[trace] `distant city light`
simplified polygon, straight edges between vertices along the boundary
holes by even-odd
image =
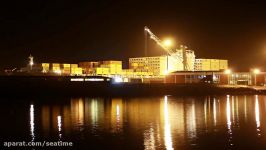
[[[256,74],[259,74],[260,72],[260,70],[256,68],[253,70],[254,76],[254,84],[256,87],[257,83],[257,79]]]

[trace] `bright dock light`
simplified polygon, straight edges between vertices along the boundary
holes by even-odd
[[[227,74],[231,74],[231,70],[230,69],[226,69],[224,73]]]
[[[254,69],[253,72],[255,74],[259,74],[260,72],[260,70],[258,69]]]
[[[123,82],[123,79],[120,77],[115,77],[114,80],[114,82],[119,83]]]
[[[168,69],[167,71],[166,69],[164,72],[164,75],[168,75],[169,73]]]
[[[56,70],[53,72],[59,75],[61,75],[62,71],[60,70]]]
[[[169,47],[173,45],[173,44],[172,40],[168,39],[167,39],[163,41],[164,46]]]
[[[256,69],[253,70],[254,76],[254,83],[255,87],[257,85],[257,81],[256,77],[257,79],[256,75],[260,73],[260,70],[256,68]]]

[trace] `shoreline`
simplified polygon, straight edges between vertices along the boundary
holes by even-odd
[[[0,79],[0,88],[2,96],[19,97],[42,96],[108,96],[160,96],[164,95],[183,96],[190,96],[217,95],[224,95],[228,94],[233,95],[238,95],[242,94],[249,95],[251,94],[266,95],[266,87],[258,86],[259,87],[249,86],[243,86],[221,85],[201,83],[193,84],[183,84],[161,83],[115,83],[111,81],[97,82],[71,82],[70,79],[72,77],[59,77],[55,76],[49,77],[28,77],[2,76]]]

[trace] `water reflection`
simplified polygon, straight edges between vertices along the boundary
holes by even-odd
[[[233,138],[233,135],[231,125],[232,125],[231,120],[231,112],[230,99],[230,95],[227,95],[226,104],[226,110],[227,124],[228,134],[229,138],[228,143],[229,141],[230,146],[233,146],[233,140],[232,142]],[[233,98],[232,96],[232,100],[233,102]],[[234,106],[232,103],[232,107]],[[231,110],[234,111],[234,109]]]
[[[70,105],[71,111],[71,115],[73,119],[72,120],[73,125],[79,128],[79,130],[83,130],[84,120],[84,100],[80,98],[76,99],[71,99],[71,107]]]
[[[188,133],[188,137],[192,139],[196,137],[196,121],[195,106],[195,102],[196,101],[192,100],[192,104],[189,104],[188,108],[187,106],[187,114],[186,118],[187,122],[186,121]]]
[[[169,122],[168,104],[168,98],[166,95],[164,98],[164,136],[165,146],[167,150],[171,150],[173,149],[172,142],[171,130],[171,126]]]
[[[255,95],[255,116],[257,131],[257,135],[260,136],[261,135],[260,132],[260,114],[259,110],[260,112],[259,108],[258,95]]]
[[[155,144],[155,135],[153,127],[148,128],[150,129],[144,131],[144,146],[145,150],[154,150],[156,149]]]
[[[247,120],[247,96],[244,96],[244,113],[245,123]]]
[[[122,131],[123,119],[123,108],[122,99],[120,99],[114,98],[116,99],[112,99],[111,106],[111,119],[112,131],[115,133],[120,133]]]
[[[214,97],[213,104],[213,114],[214,126],[216,126],[217,120],[217,113],[216,104],[216,100]]]
[[[36,108],[31,103],[29,121],[30,119],[30,136],[33,142],[38,136],[48,138],[54,136],[60,140],[76,138],[75,134],[83,135],[80,140],[92,139],[90,136],[105,138],[108,137],[117,143],[129,141],[139,141],[136,143],[142,143],[143,149],[193,149],[192,146],[201,146],[201,138],[203,137],[207,139],[216,140],[213,135],[218,136],[216,143],[229,143],[229,149],[235,147],[241,136],[248,138],[253,136],[262,137],[265,129],[264,122],[263,113],[265,113],[265,102],[260,102],[260,96],[232,96],[228,95],[216,97],[211,96],[199,98],[187,97],[184,98],[168,96],[152,98],[81,98],[72,98],[68,103],[58,104],[42,104]],[[37,132],[40,128],[41,132]]]
[[[35,138],[34,129],[34,124],[35,126],[34,121],[34,105],[30,105],[30,130],[31,134],[30,134],[32,138],[32,140],[33,142]]]
[[[59,140],[62,138],[62,132],[61,134],[62,128],[61,129],[62,125],[62,121],[61,116],[58,116],[57,119],[58,124],[58,128]]]
[[[91,101],[91,115],[92,125],[95,126],[97,125],[98,119],[98,101],[94,99],[92,100]]]

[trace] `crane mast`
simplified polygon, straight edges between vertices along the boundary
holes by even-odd
[[[182,56],[176,55],[176,51],[173,50],[164,45],[162,41],[153,33],[151,31],[146,25],[144,28],[144,31],[149,34],[150,38],[153,40],[165,50],[169,56],[171,56],[177,59],[177,60],[181,60],[183,64],[183,69],[184,71],[188,71],[189,69],[187,61],[186,50],[187,47],[182,45],[180,46],[182,54]],[[145,47],[146,48],[147,48],[146,44]],[[167,63],[168,65],[168,62]]]

